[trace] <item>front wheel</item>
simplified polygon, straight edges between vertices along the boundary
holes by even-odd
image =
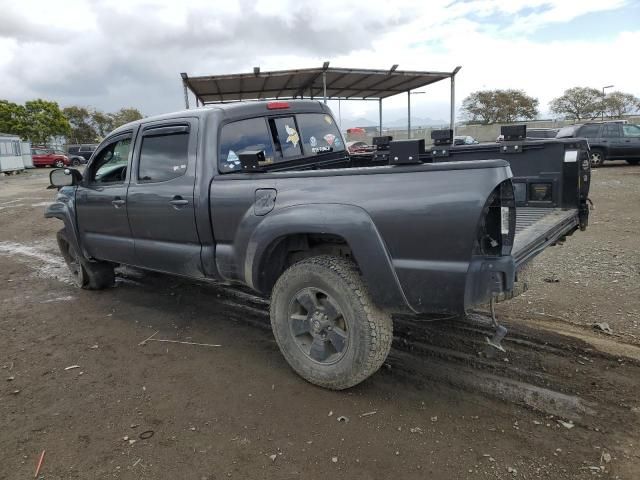
[[[57,160],[54,162],[54,166],[58,168],[63,168],[65,166],[63,161],[61,160]]]
[[[392,340],[392,323],[391,316],[374,305],[355,264],[343,258],[323,255],[306,259],[288,268],[277,281],[272,293],[270,314],[273,332],[280,350],[292,368],[302,377],[315,385],[336,390],[346,389],[360,383],[378,370],[388,355]]]
[[[113,286],[115,282],[115,275],[113,265],[105,262],[89,262],[80,254],[69,240],[66,230],[62,229],[57,234],[57,241],[62,255],[69,269],[74,282],[80,288],[92,290],[98,290],[108,288]]]
[[[591,150],[590,159],[591,157],[591,165],[593,168],[597,168],[603,165],[605,160],[605,155],[603,151],[597,150]]]

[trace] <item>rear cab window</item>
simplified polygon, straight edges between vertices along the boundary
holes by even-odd
[[[266,159],[259,164],[265,167],[282,162],[289,162],[301,158],[312,158],[316,156],[332,152],[345,152],[345,147],[341,135],[331,116],[324,113],[304,113],[302,114],[259,117],[232,122],[223,126],[220,138],[219,169],[221,173],[230,173],[241,169],[239,155],[245,152],[258,150],[263,152]]]

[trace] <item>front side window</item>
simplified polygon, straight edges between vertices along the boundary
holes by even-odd
[[[131,137],[126,137],[118,140],[108,145],[101,150],[93,163],[92,172],[90,179],[91,183],[98,183],[102,184],[113,183],[124,183],[126,177],[129,153],[131,145]]]
[[[304,147],[305,155],[318,154],[329,152],[344,151],[345,147],[342,141],[338,128],[330,115],[312,113],[314,114],[303,114],[297,115],[297,119],[300,130],[301,141]]]
[[[595,138],[599,136],[600,125],[594,124],[596,125],[586,125],[582,127],[579,131],[578,136],[580,137],[591,138]]]
[[[237,171],[240,169],[240,165],[239,154],[248,151],[263,151],[265,156],[264,164],[272,164],[274,161],[274,151],[270,133],[265,118],[250,118],[252,119],[243,120],[230,123],[223,126],[220,139],[219,168],[222,173]]]
[[[185,174],[187,169],[188,159],[189,132],[152,136],[150,135],[144,136],[140,152],[140,156],[138,172],[138,178],[140,183],[147,183],[162,182],[177,178]]]
[[[625,137],[640,137],[640,126],[630,124],[626,124],[624,125],[623,126],[623,133]]]

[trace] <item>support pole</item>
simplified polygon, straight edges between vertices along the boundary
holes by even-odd
[[[327,99],[326,80],[326,72],[323,71],[322,77],[323,83],[323,92],[325,106],[327,103]]]
[[[342,99],[338,98],[339,116],[339,127],[341,130],[341,100]]]
[[[455,136],[455,74],[451,78],[451,89],[450,112],[450,128],[453,132],[453,136]]]
[[[186,72],[181,72],[180,75],[182,79],[184,94],[185,108],[188,109],[190,108],[189,104],[188,91],[188,76]],[[196,97],[196,103],[197,101],[197,96],[194,92],[194,94]]]
[[[379,98],[379,134],[381,137],[382,133],[382,98]]]
[[[190,108],[189,103],[188,92],[188,88],[186,82],[183,82],[184,96],[185,106],[186,110]]]
[[[411,139],[411,117],[410,119],[411,113],[411,91],[407,91],[407,104],[408,112],[407,137],[409,139]]]
[[[458,72],[461,68],[461,66],[457,66],[453,71],[451,77],[450,76],[451,81],[451,85],[450,116],[450,128],[452,131],[453,136],[455,136],[455,77]]]

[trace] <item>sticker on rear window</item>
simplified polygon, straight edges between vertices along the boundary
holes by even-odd
[[[296,130],[288,125],[285,125],[285,129],[288,135],[286,142],[291,142],[294,147],[296,147],[299,142],[299,136]]]

